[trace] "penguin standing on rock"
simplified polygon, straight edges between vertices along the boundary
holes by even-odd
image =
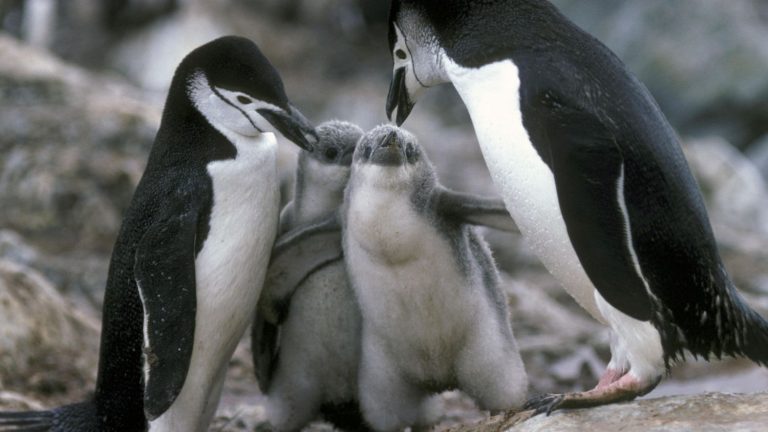
[[[451,81],[469,111],[482,152],[490,172],[520,230],[542,262],[584,309],[612,328],[611,361],[595,389],[579,393],[544,396],[531,400],[528,406],[542,412],[628,400],[652,391],[674,360],[681,359],[685,351],[701,357],[744,356],[760,364],[768,364],[768,322],[745,304],[723,266],[699,189],[684,158],[677,137],[648,91],[604,45],[573,24],[546,0],[392,0],[389,39],[395,68],[387,103],[388,115],[401,124],[406,120],[421,89]]]
[[[314,129],[289,102],[277,72],[252,41],[238,37],[223,37],[195,49],[180,63],[173,79],[159,129],[143,176],[127,211],[112,254],[105,296],[98,379],[93,400],[40,412],[0,413],[0,430],[69,432],[102,431],[205,431],[217,406],[229,357],[251,319],[262,285],[278,225],[279,199],[274,131],[278,131],[308,151],[316,140]]]

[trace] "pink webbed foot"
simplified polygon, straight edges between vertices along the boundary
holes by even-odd
[[[548,415],[557,409],[584,408],[598,406],[612,403],[629,401],[646,394],[655,388],[662,377],[646,381],[639,379],[630,373],[622,374],[618,378],[613,374],[606,371],[599,383],[594,389],[588,391],[573,393],[540,395],[531,399],[525,404],[525,409],[535,410],[534,415],[545,413]]]

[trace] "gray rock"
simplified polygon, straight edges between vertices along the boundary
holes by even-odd
[[[27,396],[34,395],[46,399],[56,400],[57,396],[78,394],[82,396],[85,390],[92,388],[95,378],[99,333],[97,322],[91,317],[81,312],[59,294],[53,286],[40,274],[30,268],[0,259],[0,351],[0,387],[7,391],[17,391]]]
[[[764,179],[768,182],[768,133],[751,145],[747,155],[761,173]]]
[[[455,432],[483,431],[533,432],[581,432],[585,430],[602,431],[643,432],[649,431],[682,432],[694,431],[701,432],[729,431],[758,432],[765,431],[768,424],[768,393],[742,394],[709,393],[691,396],[676,396],[636,401],[588,409],[555,412],[549,416],[543,415],[524,420],[529,413],[523,413],[513,416],[500,415],[475,425],[451,429]]]
[[[159,105],[147,103],[139,92],[117,79],[93,74],[59,61],[47,54],[30,48],[9,37],[0,35],[0,104],[3,108],[0,118],[0,201],[4,204],[0,217],[0,226],[20,233],[26,241],[45,253],[56,255],[77,250],[79,254],[106,255],[110,251],[125,208],[141,175],[148,151],[159,123],[160,112]]]
[[[721,223],[730,225],[742,230],[761,235],[764,237],[768,236],[768,185],[755,165],[737,149],[724,140],[716,138],[689,140],[685,148],[686,157],[692,170],[696,176],[700,186],[705,195],[711,217]]]

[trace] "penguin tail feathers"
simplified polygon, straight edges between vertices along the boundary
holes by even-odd
[[[744,343],[742,347],[743,355],[755,362],[765,367],[768,367],[768,321],[750,308],[746,316]]]
[[[92,432],[98,430],[96,422],[95,405],[90,402],[84,402],[77,404],[63,406],[49,411],[5,412],[0,412],[0,432]]]
[[[0,412],[0,432],[35,432],[54,431],[53,426],[54,413],[50,411],[31,411],[29,412]]]

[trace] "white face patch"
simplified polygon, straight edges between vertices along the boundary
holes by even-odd
[[[435,40],[424,33],[418,40],[414,38],[407,38],[398,25],[394,24],[397,40],[393,48],[393,71],[403,68],[405,72],[405,84],[411,99],[415,101],[424,88],[430,87],[449,81],[441,61],[442,56],[438,55],[440,51]]]
[[[188,94],[194,105],[215,128],[227,136],[233,133],[241,136],[254,137],[263,132],[276,132],[275,128],[256,111],[260,109],[268,109],[274,111],[285,111],[275,105],[256,99],[244,93],[211,86],[206,76],[202,71],[198,71],[192,77],[188,86]]]

